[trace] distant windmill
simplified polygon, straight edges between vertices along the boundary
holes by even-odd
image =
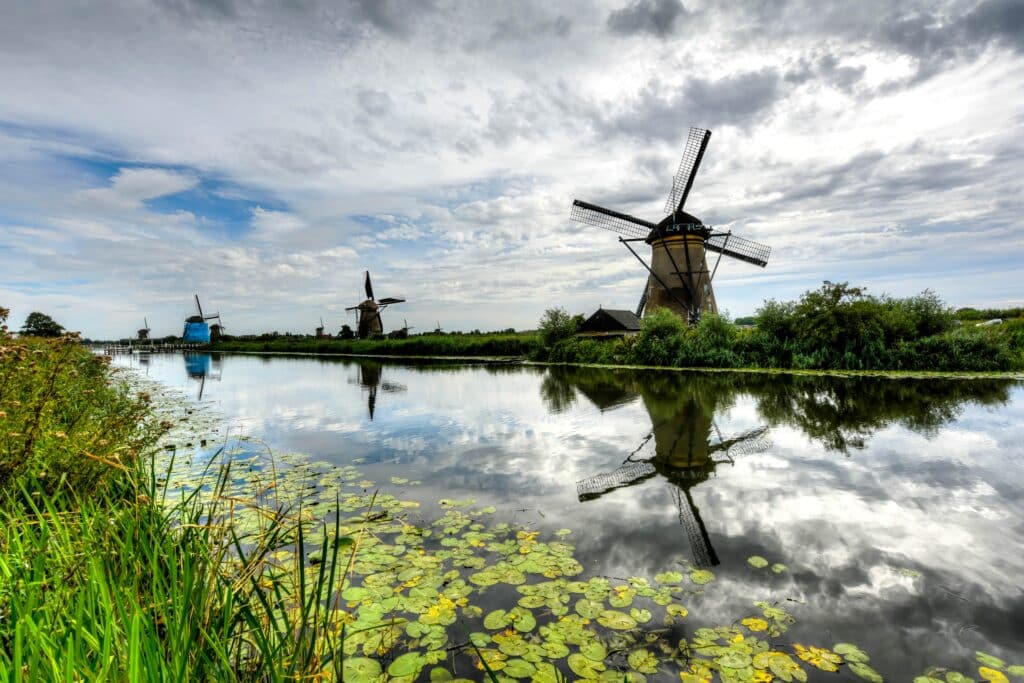
[[[392,339],[404,339],[408,338],[410,328],[411,329],[415,328],[408,326],[406,319],[403,318],[403,327],[398,329],[394,330],[388,334],[388,337]]]
[[[635,314],[640,316],[658,308],[667,308],[692,323],[698,320],[703,312],[718,312],[711,284],[723,254],[762,267],[766,266],[771,247],[724,232],[717,232],[683,209],[712,132],[703,129],[691,128],[681,161],[664,208],[668,215],[657,224],[579,200],[574,200],[571,215],[573,220],[619,233],[625,236],[618,238],[648,271],[649,276]],[[638,254],[629,243],[643,241],[651,246],[652,253],[650,265]],[[713,270],[708,270],[705,251],[715,252],[719,255]]]
[[[315,329],[315,337],[318,339],[324,338],[324,333],[325,325],[321,316],[320,321],[320,326]]]
[[[404,302],[406,299],[389,297],[375,301],[370,275],[366,270],[364,286],[367,299],[355,306],[346,308],[346,311],[356,311],[357,317],[357,337],[364,340],[375,334],[383,334],[383,327],[381,317],[381,311],[389,305]]]
[[[150,328],[148,324],[148,319],[144,317],[144,328],[137,330],[137,339],[140,341],[150,340],[149,339]]]
[[[443,330],[438,320],[436,327],[434,331],[435,334],[439,334],[443,333]]]
[[[197,293],[194,297],[196,306],[198,313],[186,318],[182,337],[184,342],[197,343],[207,343],[211,341],[211,337],[215,334],[219,337],[224,328],[221,322],[219,313],[208,315],[203,313],[198,295]],[[206,321],[215,319],[219,322],[214,325],[212,330]]]

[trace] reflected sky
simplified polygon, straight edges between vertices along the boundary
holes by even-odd
[[[360,469],[386,489],[391,476],[422,480],[422,485],[392,492],[425,503],[419,514],[431,519],[439,498],[472,498],[498,507],[500,517],[547,531],[568,527],[587,574],[651,577],[683,561],[711,567],[720,579],[701,601],[698,619],[724,624],[752,613],[752,600],[784,600],[799,622],[790,635],[820,643],[852,641],[867,649],[878,671],[898,679],[932,665],[967,668],[978,649],[1024,664],[1024,385],[1002,380],[928,380],[606,370],[580,368],[391,363],[296,357],[215,356],[202,359],[154,354],[143,366],[136,357],[117,360],[219,408],[232,423],[278,452],[300,452],[341,465],[361,459]],[[752,553],[789,566],[781,575],[747,566]]]

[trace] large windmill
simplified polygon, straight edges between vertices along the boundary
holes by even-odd
[[[571,215],[573,220],[616,232],[623,236],[619,239],[648,271],[649,276],[636,311],[637,317],[657,308],[667,308],[692,323],[698,320],[703,312],[718,312],[711,283],[723,254],[762,267],[766,266],[771,247],[724,232],[717,232],[686,211],[684,207],[705,152],[711,133],[708,129],[691,128],[680,164],[665,204],[666,217],[656,223],[574,199]],[[634,250],[630,243],[643,241],[652,247],[650,265]],[[705,251],[718,253],[714,268],[709,271]]]
[[[404,298],[394,298],[390,297],[377,300],[374,297],[370,275],[366,270],[364,284],[366,300],[354,306],[346,308],[346,311],[356,311],[357,319],[357,337],[364,340],[375,334],[383,334],[383,327],[381,317],[381,311],[389,305],[404,302]]]
[[[206,321],[216,319],[218,323],[214,325],[217,336],[224,329],[218,312],[208,315],[203,313],[198,295],[197,293],[194,297],[197,313],[186,318],[182,337],[184,342],[191,343],[209,343],[211,339],[211,329]]]

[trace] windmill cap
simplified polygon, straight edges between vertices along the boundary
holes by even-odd
[[[680,211],[667,216],[657,224],[657,228],[651,231],[646,239],[649,244],[659,239],[659,235],[669,236],[684,231],[677,229],[677,226],[687,228],[687,232],[698,234],[707,239],[711,232],[711,228],[704,225],[700,219],[684,211]]]

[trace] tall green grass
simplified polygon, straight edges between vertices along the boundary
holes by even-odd
[[[158,476],[130,472],[87,499],[61,494],[41,494],[26,487],[0,502],[0,680],[175,680],[298,680],[331,671],[340,660],[344,634],[344,613],[330,603],[343,578],[355,542],[322,526],[315,542],[326,551],[313,573],[303,568],[308,530],[296,515],[271,507],[262,508],[260,529],[241,536],[232,518],[235,505],[255,503],[225,495],[232,470],[228,464],[210,475],[209,490],[200,497],[198,489],[169,504]],[[291,549],[295,566],[282,568],[271,556],[280,549]]]
[[[334,604],[358,543],[321,524],[313,542],[323,550],[321,561],[311,570],[305,563],[311,528],[298,510],[287,510],[268,494],[242,499],[228,487],[235,476],[230,461],[206,472],[186,491],[169,491],[171,467],[158,473],[150,456],[159,426],[148,420],[146,402],[111,384],[104,359],[96,358],[71,337],[54,340],[11,339],[0,326],[0,644],[0,681],[153,681],[234,680],[275,681],[313,679],[338,669],[347,615]],[[235,523],[244,510],[246,523]]]

